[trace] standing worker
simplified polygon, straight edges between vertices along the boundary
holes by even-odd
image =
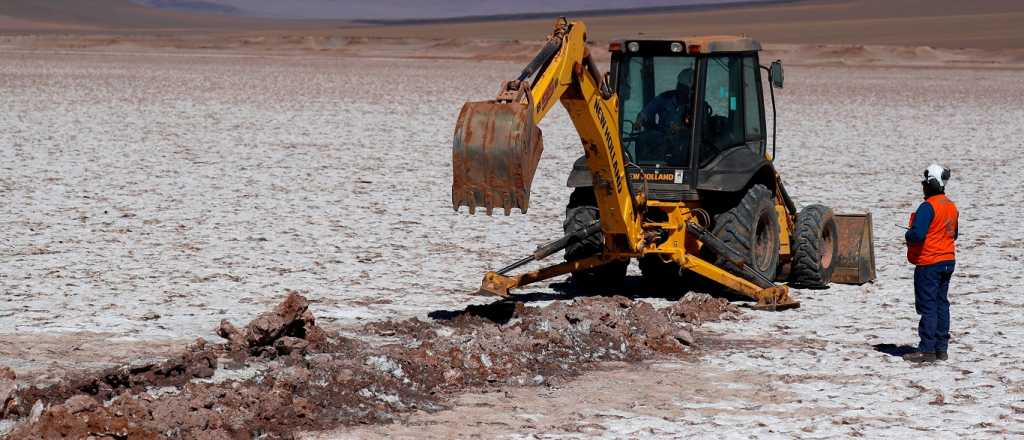
[[[925,200],[911,216],[911,227],[905,234],[908,250],[907,256],[910,263],[916,266],[914,273],[915,306],[920,318],[918,329],[920,341],[917,351],[905,355],[904,359],[911,362],[922,363],[947,359],[950,320],[949,315],[948,288],[955,265],[955,241],[958,236],[958,209],[945,195],[946,185],[950,177],[950,169],[933,163],[926,169],[922,183]]]

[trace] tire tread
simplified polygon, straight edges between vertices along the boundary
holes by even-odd
[[[756,218],[758,206],[764,200],[770,200],[774,207],[774,195],[768,188],[763,185],[758,184],[751,187],[736,206],[715,216],[715,223],[712,233],[728,245],[745,256],[750,256],[752,252],[754,234],[751,228],[756,228]],[[720,256],[716,256],[715,264],[726,269],[735,274],[747,278],[737,266]],[[763,274],[770,279],[775,279],[775,271]],[[747,263],[753,268],[753,260]],[[777,270],[777,259],[775,270]]]
[[[834,265],[835,253],[833,257],[832,268],[821,268],[821,257],[822,246],[821,233],[826,221],[831,220],[833,216],[832,210],[824,205],[814,204],[806,207],[798,213],[793,255],[791,282],[795,285],[811,288],[825,288],[831,281],[832,270]]]

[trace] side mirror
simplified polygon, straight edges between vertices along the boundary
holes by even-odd
[[[777,60],[771,63],[769,73],[769,77],[772,85],[777,88],[783,88],[784,78],[784,73],[782,64],[780,60]]]

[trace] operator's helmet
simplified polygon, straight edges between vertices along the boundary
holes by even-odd
[[[927,167],[924,173],[924,179],[922,180],[922,184],[935,192],[944,192],[945,186],[951,175],[950,169],[934,163]]]
[[[686,89],[692,89],[692,87],[694,76],[694,70],[691,68],[685,68],[681,70],[677,77],[677,90]]]

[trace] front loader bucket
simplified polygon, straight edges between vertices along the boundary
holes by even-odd
[[[486,101],[464,103],[456,125],[453,144],[453,169],[452,202],[456,211],[462,206],[468,206],[470,214],[475,214],[476,207],[484,207],[488,216],[496,206],[504,209],[505,215],[509,215],[513,207],[524,213],[528,210],[531,185],[543,149],[541,130],[533,123],[533,110],[530,103]]]
[[[876,279],[875,264],[875,258],[873,248],[872,218],[870,213],[863,214],[837,214],[834,218],[836,223],[838,240],[838,252],[836,266],[832,275],[832,282],[842,284],[863,284]]]

